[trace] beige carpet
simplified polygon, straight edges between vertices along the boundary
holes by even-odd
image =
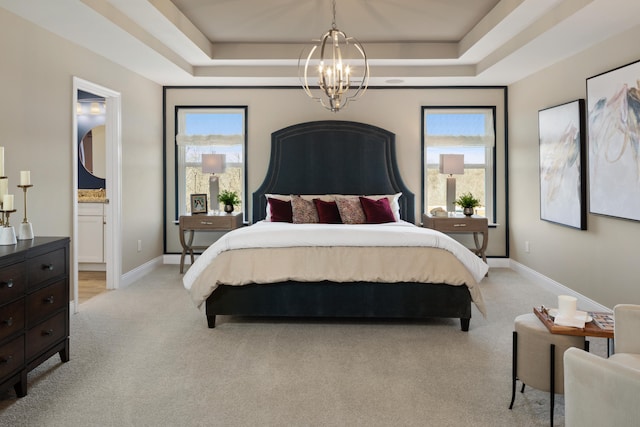
[[[181,283],[177,266],[163,266],[126,289],[101,294],[80,305],[80,312],[71,317],[71,361],[62,365],[57,355],[29,374],[28,396],[18,400],[11,389],[0,395],[0,425],[8,426],[548,426],[548,394],[531,389],[517,396],[513,411],[508,409],[511,393],[511,349],[513,318],[539,304],[554,306],[555,297],[508,269],[493,269],[481,284],[489,315],[485,320],[475,309],[469,332],[460,332],[458,320],[394,321],[247,319],[220,317],[216,329],[207,329],[205,316],[195,309]],[[563,425],[563,398],[556,396],[556,425]],[[591,351],[604,355],[606,340],[594,339]]]

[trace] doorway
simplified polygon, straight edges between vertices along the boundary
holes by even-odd
[[[79,298],[79,248],[88,243],[98,250],[94,254],[100,254],[100,259],[81,259],[96,265],[98,270],[104,270],[105,289],[118,289],[121,275],[121,253],[120,249],[121,233],[121,168],[120,164],[121,140],[121,101],[119,93],[79,78],[73,77],[73,139],[72,143],[73,187],[73,231],[71,255],[74,311],[78,312]],[[89,226],[97,226],[102,238],[96,248],[96,240],[91,238],[80,241]],[[87,108],[89,115],[93,111],[94,123],[84,123],[79,117],[83,108]],[[96,199],[99,203],[86,203],[84,190],[97,192]],[[86,93],[96,97],[86,103],[81,101]],[[83,190],[83,203],[79,203],[79,194]],[[83,257],[87,253],[83,249]],[[85,187],[95,187],[90,190]]]

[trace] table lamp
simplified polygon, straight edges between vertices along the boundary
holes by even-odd
[[[456,186],[456,180],[453,176],[453,174],[464,174],[464,154],[440,154],[439,172],[442,174],[448,174],[446,189],[446,207],[448,212],[455,212]]]
[[[226,162],[225,155],[221,154],[202,154],[202,172],[211,174],[209,179],[210,205],[218,207],[219,205],[218,199],[219,189],[219,185],[218,178],[215,174],[224,172],[226,168]],[[212,210],[216,211],[219,209],[214,209]]]

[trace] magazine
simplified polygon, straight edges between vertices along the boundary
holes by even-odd
[[[614,331],[614,320],[613,313],[601,312],[590,312],[589,314],[592,316],[594,324],[595,324],[602,329],[610,331]]]

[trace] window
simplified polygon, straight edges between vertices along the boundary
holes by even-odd
[[[482,206],[477,209],[477,213],[494,221],[494,198],[495,118],[495,107],[423,107],[423,204],[424,212],[428,212],[437,207],[446,208],[446,175],[439,173],[440,154],[464,154],[464,174],[456,176],[456,197],[468,191],[481,200]],[[457,211],[462,209],[456,205]]]
[[[245,167],[246,145],[246,107],[178,107],[176,109],[176,166],[177,188],[177,214],[190,213],[190,194],[207,194],[209,211],[219,210],[219,202],[211,199],[209,182],[211,177],[209,173],[202,173],[202,154],[223,154],[225,167],[223,171],[214,175],[218,178],[218,188],[220,192],[228,190],[237,192],[242,202],[241,208],[246,206],[246,178]]]

